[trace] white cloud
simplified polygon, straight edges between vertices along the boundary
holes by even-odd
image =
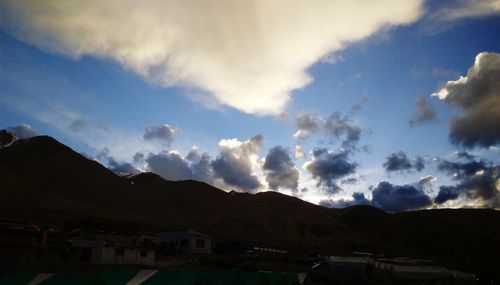
[[[459,0],[456,5],[442,9],[433,17],[439,18],[441,20],[446,20],[450,21],[468,18],[487,16],[496,15],[500,14],[500,0]]]
[[[295,157],[296,159],[300,159],[304,157],[304,150],[302,146],[300,145],[296,145],[295,148]]]
[[[274,0],[240,1],[236,0],[210,1],[187,0],[183,1],[58,1],[54,0],[26,1],[2,1],[0,12],[3,27],[20,39],[46,50],[77,58],[86,55],[114,60],[147,79],[167,86],[178,85],[198,88],[212,94],[218,103],[227,105],[248,113],[259,114],[279,114],[289,101],[291,91],[305,86],[312,80],[306,69],[328,55],[339,51],[350,42],[361,40],[373,34],[383,27],[411,23],[420,17],[423,0],[381,0],[377,1],[327,0],[306,1]]]

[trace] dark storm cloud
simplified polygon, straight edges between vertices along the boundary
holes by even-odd
[[[329,151],[325,148],[315,148],[311,155],[311,161],[306,162],[305,166],[306,170],[312,174],[313,178],[318,179],[318,186],[324,186],[328,192],[333,193],[338,192],[340,189],[337,184],[337,180],[355,172],[357,164],[348,160],[349,152],[345,151],[337,152],[333,152]]]
[[[161,140],[166,142],[169,143],[174,139],[178,131],[177,129],[167,124],[163,124],[165,125],[151,127],[147,128],[143,136],[144,140],[148,141],[151,140]]]
[[[175,151],[165,151],[158,153],[154,153],[146,154],[142,152],[137,152],[133,157],[133,162],[136,164],[140,164],[144,163],[145,170],[153,172],[168,180],[173,180],[175,181],[192,179],[212,184],[213,182],[213,173],[210,156],[206,153],[200,154],[194,149],[185,157]],[[134,166],[128,163],[115,163],[112,157],[109,161],[110,168],[115,171],[124,172]]]
[[[192,163],[191,166],[193,174],[193,179],[200,181],[201,181],[212,184],[213,182],[214,176],[214,172],[212,166],[212,162],[210,157],[208,153],[203,153],[198,161]]]
[[[461,77],[454,81],[448,81],[441,90],[433,94],[450,105],[459,108],[463,110],[463,115],[453,118],[451,122],[449,137],[452,143],[469,147],[479,146],[486,147],[495,145],[500,143],[500,91],[500,54],[492,52],[482,52],[476,56],[474,65],[469,69],[466,77]]]
[[[342,146],[346,148],[352,148],[357,144],[360,139],[361,135],[361,128],[354,124],[348,116],[342,116],[339,112],[335,112],[329,116],[324,124],[324,128],[327,134],[336,139],[343,139]]]
[[[349,177],[351,178],[342,179],[341,181],[341,185],[353,185],[358,183],[359,182],[359,178],[353,177]]]
[[[188,154],[185,159],[191,162],[190,166],[193,174],[193,179],[196,180],[201,181],[212,184],[214,177],[213,169],[211,164],[212,162],[211,158],[209,154],[205,152],[200,154],[197,148],[193,148]]]
[[[297,131],[294,134],[294,138],[299,139],[307,138],[309,136],[319,131],[322,123],[322,119],[318,117],[311,114],[305,112],[301,112],[296,119],[295,123]]]
[[[425,168],[425,160],[421,157],[417,157],[413,163],[413,166],[416,170],[420,172],[421,171]]]
[[[378,184],[372,191],[372,204],[380,208],[389,212],[398,212],[425,208],[433,204],[429,196],[425,193],[423,189],[417,185],[394,185],[388,182],[384,181]]]
[[[435,197],[434,202],[434,203],[438,204],[442,204],[448,201],[449,200],[455,200],[459,195],[460,194],[457,188],[452,186],[441,186],[437,196]]]
[[[184,157],[176,151],[165,151],[160,153],[145,155],[139,152],[134,155],[134,163],[145,162],[145,170],[153,172],[168,180],[183,180],[192,179],[205,182],[214,185],[234,187],[244,191],[252,192],[262,186],[257,177],[253,172],[254,167],[259,167],[256,163],[256,159],[263,145],[264,136],[257,135],[244,142],[233,139],[222,140],[219,142],[220,152],[216,159],[213,160],[207,152],[201,153],[195,147]]]
[[[467,160],[474,160],[475,158],[475,156],[474,155],[469,153],[466,151],[460,151],[456,153],[457,157],[466,159]]]
[[[384,210],[388,212],[397,212],[415,210],[426,208],[432,205],[433,203],[431,199],[425,192],[422,183],[417,183],[409,185],[395,185],[383,180],[376,186],[372,188],[372,199],[367,199],[364,194],[360,192],[356,192],[352,195],[352,199],[345,199],[335,200],[329,199],[320,201],[320,205],[332,208],[342,208],[357,205],[370,205]]]
[[[409,124],[413,127],[419,124],[429,123],[432,122],[436,121],[437,116],[437,112],[436,108],[433,104],[429,102],[427,97],[420,97],[417,99],[416,106],[416,112],[413,117],[409,120]]]
[[[387,158],[383,165],[387,172],[388,171],[392,171],[407,170],[412,168],[412,164],[410,160],[404,152],[400,151],[399,152],[393,153],[389,156]]]
[[[216,177],[222,178],[225,183],[229,185],[238,187],[246,191],[251,192],[260,187],[261,185],[257,177],[258,176],[253,175],[250,168],[249,168],[244,164],[230,157],[225,155],[221,155],[211,163],[214,170]]]
[[[499,188],[500,182],[500,165],[496,165],[483,161],[469,161],[465,163],[443,161],[438,165],[438,169],[445,172],[453,178],[458,184],[450,186],[442,186],[435,200],[436,203],[443,203],[449,200],[453,200],[459,197],[469,200],[477,201],[481,206],[486,207],[496,208],[500,207],[500,192]]]
[[[455,185],[456,191],[463,194],[468,199],[475,200],[479,200],[479,201],[483,207],[497,208],[500,207],[500,192],[498,188],[499,181],[500,177],[500,166],[492,166],[476,174],[461,180],[459,184]]]
[[[408,171],[414,169],[421,172],[425,167],[425,163],[424,158],[418,157],[413,161],[410,160],[406,154],[402,150],[397,152],[393,153],[387,157],[386,162],[383,163],[385,170],[389,172],[394,171]]]
[[[176,152],[162,152],[164,153],[153,154],[149,155],[145,160],[145,170],[153,172],[159,175],[168,180],[174,180],[174,181],[191,179],[193,175],[192,171],[188,163],[181,155]]]
[[[356,192],[352,194],[352,199],[344,199],[334,200],[330,199],[322,200],[319,203],[320,206],[331,208],[344,208],[356,205],[371,205],[371,201],[370,200],[366,198],[364,194],[360,192]]]
[[[34,131],[31,126],[23,123],[21,125],[9,128],[8,131],[13,132],[11,133],[15,134],[18,139],[25,139],[29,138],[40,135]]]
[[[217,158],[211,163],[214,173],[215,178],[221,178],[227,185],[237,187],[248,192],[252,192],[262,186],[255,174],[253,174],[253,162],[252,157],[257,156],[261,149],[262,149],[264,137],[261,135],[257,135],[246,141],[242,142],[238,142],[234,140],[222,140],[219,144],[221,151]]]
[[[488,168],[486,162],[482,161],[470,161],[465,163],[446,161],[448,160],[444,160],[439,162],[438,167],[439,170],[445,172],[449,175],[452,175],[455,180],[467,179],[466,178],[476,174],[479,171],[483,171]]]
[[[265,158],[265,161],[262,166],[264,170],[266,179],[268,183],[269,188],[276,190],[279,188],[283,188],[290,189],[294,191],[297,191],[299,176],[299,171],[295,167],[294,163],[293,163],[289,153],[286,149],[281,146],[276,146],[271,148]]]

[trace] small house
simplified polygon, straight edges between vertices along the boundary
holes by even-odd
[[[186,253],[203,254],[208,254],[212,253],[212,239],[207,235],[197,232],[193,230],[181,230],[177,231],[173,231],[165,232],[160,233],[159,237],[160,241],[160,248],[171,251],[178,251]]]
[[[83,239],[74,239],[70,241],[72,247],[78,249],[80,262],[98,264],[129,264],[154,265],[155,261],[156,251],[154,244],[150,244],[146,241],[134,236],[112,235],[103,235],[101,236],[95,236],[91,238]]]

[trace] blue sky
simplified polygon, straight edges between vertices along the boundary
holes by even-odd
[[[57,1],[42,1],[32,4],[22,1],[1,1],[0,7],[0,127],[22,134],[27,130],[52,136],[67,145],[115,170],[153,171],[169,179],[199,179],[224,189],[254,192],[275,190],[328,206],[342,206],[358,203],[372,204],[393,211],[435,207],[500,207],[499,118],[500,6],[500,1],[416,1],[376,1],[372,4],[336,1],[326,3],[298,4],[296,9],[257,1],[248,7],[243,4],[205,2],[205,10],[188,1],[184,4],[150,2],[144,7],[126,7],[111,0],[106,8],[93,1],[83,6],[78,2],[56,5]],[[462,175],[472,161],[482,163],[472,174]],[[459,150],[475,156],[467,161],[456,155]],[[437,203],[436,196],[450,194],[446,201]],[[430,95],[443,90],[449,95],[440,98]],[[357,200],[352,196],[355,192],[364,194],[365,199]],[[300,126],[300,118],[313,120],[306,126]],[[176,8],[182,17],[165,12]],[[293,134],[300,130],[308,134],[299,138]],[[457,83],[460,76],[468,77],[467,83]],[[303,156],[294,153],[297,147],[303,150]],[[128,16],[125,7],[137,12]],[[468,74],[469,68],[476,68],[478,72]],[[452,118],[466,118],[452,124]],[[424,167],[416,167],[419,158]]]

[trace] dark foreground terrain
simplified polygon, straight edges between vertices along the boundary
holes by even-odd
[[[134,176],[120,177],[97,162],[88,159],[50,137],[40,136],[25,140],[21,140],[8,147],[0,150],[0,219],[4,221],[31,223],[47,227],[61,228],[104,225],[131,232],[157,232],[162,230],[178,228],[191,228],[210,235],[218,242],[235,242],[280,249],[304,254],[345,255],[358,251],[393,257],[402,256],[434,260],[440,264],[464,271],[498,276],[500,268],[498,259],[500,255],[500,212],[488,209],[437,209],[389,214],[370,206],[358,206],[342,209],[330,209],[305,202],[299,199],[274,192],[265,192],[256,194],[228,193],[201,182],[191,181],[167,181],[152,173],[142,173]]]

